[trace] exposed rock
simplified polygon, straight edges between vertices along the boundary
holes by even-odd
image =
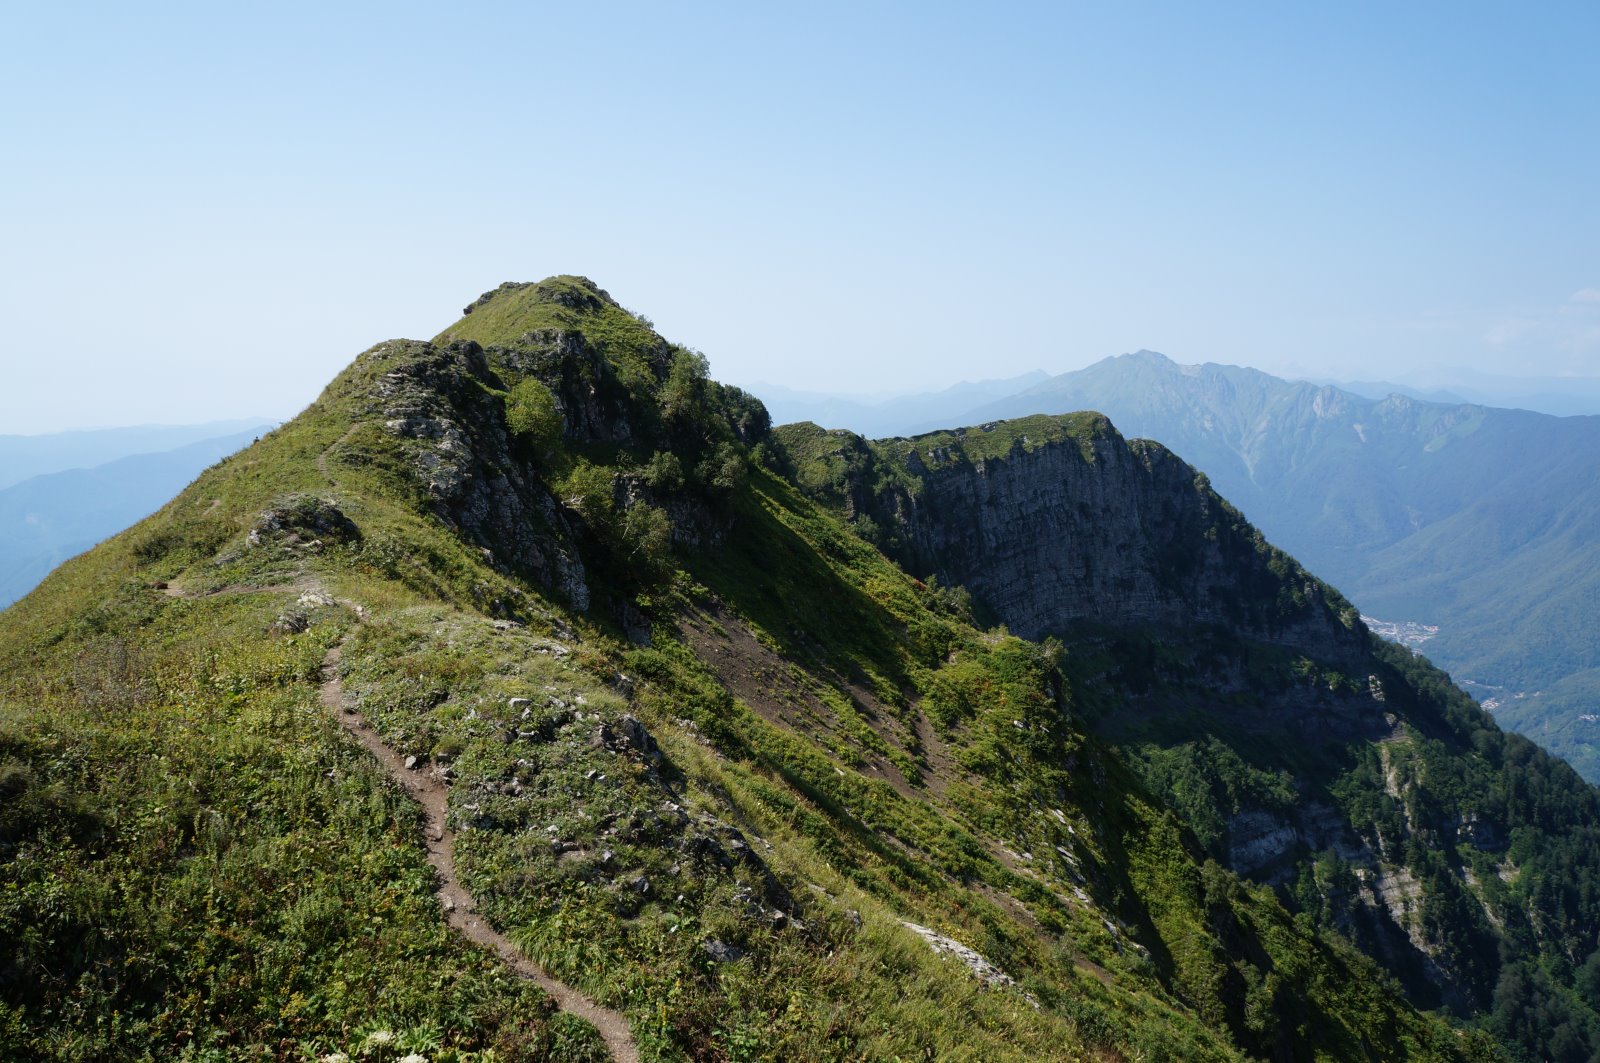
[[[899,529],[898,555],[909,571],[936,574],[943,584],[964,586],[1018,634],[1035,639],[1086,623],[1123,627],[1149,624],[1178,628],[1214,622],[1277,644],[1317,648],[1320,660],[1355,659],[1364,649],[1365,632],[1328,608],[1314,580],[1290,562],[1275,573],[1272,556],[1258,549],[1250,531],[1192,468],[1158,445],[1142,441],[1130,444],[1106,424],[1088,442],[1017,443],[1005,457],[970,460],[960,453],[930,454],[916,494],[892,481],[878,497],[860,500],[879,523]],[[1306,601],[1301,607],[1280,607],[1274,589],[1288,582]],[[1241,586],[1270,593],[1241,595]]]
[[[1235,815],[1228,821],[1228,845],[1227,864],[1242,875],[1255,875],[1274,864],[1293,851],[1300,837],[1293,826],[1266,811],[1250,810]]]
[[[951,956],[961,962],[986,985],[993,987],[1015,988],[1015,980],[990,962],[978,952],[963,944],[928,928],[902,919],[901,924],[917,934],[938,954]]]
[[[649,755],[658,751],[657,743],[641,721],[631,714],[624,714],[618,721],[617,727],[619,748],[634,751],[644,755]]]
[[[744,950],[736,946],[724,942],[718,939],[712,938],[702,942],[702,948],[705,953],[713,962],[726,963],[737,961],[744,955]]]
[[[272,543],[293,547],[326,541],[345,542],[360,539],[360,529],[343,512],[333,500],[306,495],[292,495],[284,498],[260,514],[245,538],[248,546],[257,547]]]
[[[662,758],[656,742],[643,723],[631,714],[625,714],[613,723],[602,723],[596,730],[590,745],[598,748],[602,747],[618,752],[635,752],[653,764],[659,764]]]
[[[1313,800],[1305,803],[1298,809],[1297,824],[1301,837],[1307,847],[1315,852],[1331,851],[1340,858],[1352,864],[1371,866],[1377,863],[1378,855],[1359,838],[1336,807],[1326,802]]]
[[[291,609],[279,615],[275,620],[272,626],[273,630],[291,634],[302,632],[310,628],[310,620],[303,610]]]
[[[1476,812],[1462,812],[1455,829],[1458,837],[1466,841],[1479,851],[1492,852],[1501,851],[1507,847],[1508,842],[1498,825]]]
[[[373,400],[387,432],[414,443],[414,476],[433,500],[435,512],[480,547],[489,550],[496,563],[526,574],[542,586],[560,593],[580,612],[590,607],[586,574],[576,548],[576,532],[560,505],[513,454],[501,404],[487,389],[500,387],[479,345],[460,342],[444,347],[418,343],[395,345],[400,356],[373,388]]]

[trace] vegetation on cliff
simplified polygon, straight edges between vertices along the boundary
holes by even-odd
[[[1590,718],[1600,690],[1600,661],[1591,632],[1600,571],[1593,557],[1600,521],[1600,490],[1593,472],[1600,449],[1600,416],[1563,417],[1463,403],[1424,402],[1396,394],[1366,397],[1335,387],[1282,379],[1251,369],[1215,364],[1181,366],[1151,351],[1107,359],[972,410],[968,422],[1092,409],[1108,415],[1125,434],[1158,440],[1208,474],[1219,490],[1281,546],[1351,597],[1369,616],[1438,626],[1422,649],[1489,703],[1502,727],[1520,732],[1566,759],[1592,782],[1600,782],[1600,722]]]
[[[457,869],[486,917],[551,975],[626,1015],[645,1059],[1493,1059],[1492,1042],[1409,1005],[1390,977],[1339,933],[1225,868],[1149,781],[1084,725],[1103,693],[1070,666],[1082,651],[981,626],[961,593],[911,576],[791,476],[797,460],[752,398],[709,380],[701,356],[665,341],[586,279],[556,278],[491,291],[434,342],[391,341],[363,353],[302,416],[212,469],[153,518],[61,569],[0,622],[0,1052],[58,1058],[207,1058],[413,1052],[431,1059],[584,1059],[604,1051],[592,1032],[490,956],[454,938],[433,898],[415,809],[343,732],[320,697],[334,667],[349,708],[415,767],[447,781]]]
[[[1600,966],[1600,797],[1571,768],[1497,725],[1427,662],[1365,633],[1345,599],[1267,543],[1194,472],[1155,443],[1125,444],[1098,414],[993,423],[957,432],[871,442],[802,424],[779,429],[799,484],[877,540],[910,570],[971,591],[974,607],[1024,633],[1063,641],[1060,663],[1089,731],[1117,746],[1148,787],[1176,811],[1211,858],[1276,890],[1285,904],[1353,941],[1388,968],[1419,1007],[1440,1008],[1493,1032],[1528,1059],[1588,1060],[1600,1052],[1600,1016],[1586,990]],[[1148,491],[1107,491],[1107,477],[1145,483]]]

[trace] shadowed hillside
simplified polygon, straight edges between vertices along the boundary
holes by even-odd
[[[1144,350],[1098,363],[969,412],[965,422],[1092,409],[1106,414],[1124,434],[1158,440],[1211,477],[1218,490],[1279,544],[1345,593],[1368,616],[1438,628],[1421,648],[1479,695],[1504,726],[1522,732],[1571,762],[1592,781],[1600,781],[1600,723],[1586,719],[1600,703],[1600,650],[1589,635],[1600,604],[1600,570],[1593,545],[1600,540],[1600,484],[1592,473],[1600,456],[1600,417],[1563,417],[1467,404],[1425,402],[1397,394],[1370,399],[1333,387],[1279,379],[1251,369],[1213,364],[1183,366]]]
[[[1151,769],[1159,750],[1103,727],[1106,718],[1206,720],[1197,685],[1302,736],[1324,734],[1334,762],[1387,748],[1428,770],[1399,776],[1403,801],[1353,767],[1340,778],[1381,847],[1415,845],[1458,807],[1425,781],[1522,756],[1548,816],[1592,814],[1593,792],[1497,731],[1429,672],[1385,663],[1343,601],[1263,540],[1171,454],[1127,443],[1100,419],[1054,421],[902,450],[800,429],[774,433],[759,402],[709,379],[703,357],[665,340],[587,279],[566,277],[494,289],[434,341],[389,340],[362,353],[301,416],[215,467],[147,521],[64,566],[0,619],[0,1005],[5,1055],[81,1058],[416,1053],[438,1059],[1483,1059],[1500,1055],[1488,1031],[1537,1052],[1519,1028],[1563,1003],[1582,1038],[1592,1017],[1573,1001],[1591,965],[1542,966],[1548,947],[1580,952],[1590,898],[1509,895],[1533,914],[1501,936],[1534,973],[1519,1000],[1479,1002],[1483,973],[1436,944],[1433,880],[1419,894],[1420,952],[1448,973],[1448,1001],[1412,996],[1303,891],[1279,891],[1228,869],[1204,797]],[[1010,606],[894,563],[956,553],[941,512],[961,498],[1001,557],[1056,563],[1009,540],[1101,522],[1117,535],[1071,539],[1058,556],[1121,568],[1064,575],[1049,586],[1131,596],[1075,631],[1067,611],[1039,606],[1040,643],[990,624]],[[1473,804],[1480,838],[1534,890],[1557,859],[1553,831],[1513,800]],[[967,491],[972,472],[1015,462],[1041,496],[1033,523],[983,516],[1027,483]],[[1259,763],[1224,781],[1291,805],[1295,782]],[[1581,885],[1593,850],[1562,855]]]

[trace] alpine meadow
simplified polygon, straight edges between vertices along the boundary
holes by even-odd
[[[1506,731],[1427,660],[1372,634],[1353,605],[1261,535],[1193,466],[1091,412],[1028,416],[879,441],[806,423],[772,426],[764,406],[584,277],[562,276],[491,289],[431,341],[390,339],[361,352],[303,413],[210,468],[151,517],[63,565],[0,617],[0,1056],[8,1059],[592,1060],[1593,1060],[1600,1050],[1600,792],[1531,741]]]

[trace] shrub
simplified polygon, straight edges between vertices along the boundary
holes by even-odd
[[[653,570],[661,568],[668,562],[672,532],[672,521],[662,509],[644,503],[637,503],[626,510],[622,518],[620,532],[624,548],[632,560]]]
[[[566,506],[577,512],[592,527],[601,532],[610,524],[616,505],[613,473],[605,467],[580,461],[571,471],[560,485],[560,493]]]
[[[529,378],[521,381],[512,388],[506,400],[506,418],[508,427],[515,436],[530,445],[540,457],[554,449],[561,440],[563,432],[563,420],[554,396],[550,389],[536,379]]]
[[[707,490],[725,494],[732,494],[742,481],[745,473],[745,463],[742,456],[735,447],[727,443],[722,443],[698,465],[696,471],[698,477]]]
[[[678,457],[669,451],[657,451],[643,469],[641,478],[645,485],[658,492],[672,492],[682,487],[684,477],[682,464]]]
[[[663,417],[669,424],[687,427],[696,425],[704,417],[706,383],[708,376],[708,364],[703,354],[679,347],[674,353],[666,381],[662,384],[659,399]]]

